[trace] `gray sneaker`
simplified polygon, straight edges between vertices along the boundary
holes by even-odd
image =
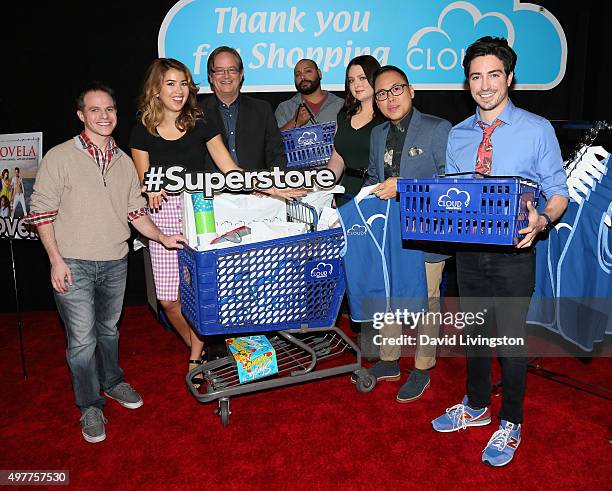
[[[108,397],[115,400],[124,407],[131,409],[135,409],[141,407],[143,404],[143,399],[131,386],[131,385],[125,382],[121,382],[109,390],[104,391],[104,394]]]
[[[81,415],[80,422],[82,429],[82,434],[85,440],[90,443],[98,443],[106,439],[105,424],[107,421],[104,416],[102,410],[96,407],[90,406],[83,410]]]
[[[367,370],[370,374],[375,376],[377,381],[384,380],[388,381],[392,381],[399,380],[401,374],[400,367],[398,362],[390,362],[381,360],[376,363],[370,368]],[[358,378],[355,372],[351,376],[351,382],[356,384]]]
[[[399,393],[397,395],[396,400],[401,403],[405,403],[414,401],[421,397],[430,384],[430,377],[428,372],[420,369],[414,368],[411,372],[407,381],[400,389]]]

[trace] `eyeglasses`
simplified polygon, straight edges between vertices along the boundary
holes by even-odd
[[[228,74],[231,75],[236,75],[240,73],[240,72],[239,68],[235,67],[229,67],[227,68],[216,68],[212,69],[212,73],[217,76],[220,76]]]
[[[403,83],[405,84],[398,84],[393,86],[389,89],[382,89],[375,93],[375,99],[378,101],[383,101],[387,99],[390,92],[394,96],[398,96],[404,93],[405,87],[409,87],[409,84]]]

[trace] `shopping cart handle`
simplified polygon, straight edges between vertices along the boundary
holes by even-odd
[[[288,221],[293,222],[303,223],[309,226],[311,232],[317,230],[318,218],[318,213],[315,207],[303,202],[299,197],[291,200],[286,200]]]

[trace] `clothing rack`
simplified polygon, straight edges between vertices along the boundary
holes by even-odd
[[[538,361],[541,358],[533,358],[528,364],[528,370],[533,374],[571,388],[590,394],[608,401],[612,401],[612,390],[606,387],[575,378],[570,375],[564,374],[544,368]]]
[[[575,121],[553,122],[554,126],[570,129],[579,129],[586,130],[579,142],[569,157],[564,163],[564,169],[567,170],[573,163],[574,167],[582,158],[589,147],[594,144],[601,131],[612,130],[612,121],[597,121],[593,122]],[[573,376],[556,372],[543,368],[539,362],[540,358],[535,358],[529,361],[528,368],[533,374],[572,388],[586,392],[612,402],[612,390],[598,385],[592,384],[586,381],[575,378]]]
[[[571,388],[590,394],[608,401],[612,401],[612,389],[591,383],[574,377],[573,374],[564,374],[547,369],[542,366],[541,357],[536,357],[529,360],[528,365],[528,372],[532,374]],[[582,158],[587,150],[597,139],[601,131],[612,130],[612,121],[598,121],[594,122],[578,121],[551,121],[554,127],[559,128],[577,130],[586,130],[579,142],[564,163],[563,167],[566,171],[573,164],[577,164]],[[493,385],[493,394],[498,396],[502,385],[501,380]],[[608,442],[612,444],[612,439],[608,438]],[[612,425],[608,428],[612,432]]]
[[[574,121],[552,121],[553,126],[566,129],[581,129],[586,130],[579,143],[571,153],[564,163],[563,167],[566,171],[571,164],[579,162],[588,148],[594,143],[601,131],[606,130],[612,130],[612,121],[598,121],[594,122]]]

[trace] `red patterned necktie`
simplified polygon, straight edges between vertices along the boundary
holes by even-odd
[[[492,143],[490,137],[494,130],[504,122],[498,119],[491,125],[486,128],[481,120],[477,123],[483,131],[483,138],[478,148],[475,171],[487,175],[491,175],[492,153]]]

